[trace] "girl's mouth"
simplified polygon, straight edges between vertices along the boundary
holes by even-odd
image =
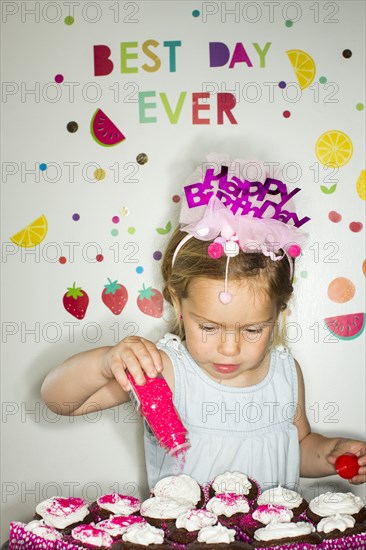
[[[216,371],[222,374],[228,374],[234,372],[239,369],[240,364],[217,364],[213,363],[213,366]]]

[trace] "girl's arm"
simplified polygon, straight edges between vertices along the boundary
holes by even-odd
[[[47,406],[56,413],[69,416],[79,415],[111,407],[128,401],[130,385],[125,372],[126,367],[139,385],[145,382],[144,371],[149,377],[154,377],[163,370],[164,366],[167,362],[163,356],[152,342],[139,337],[129,337],[119,342],[116,346],[99,348],[74,355],[50,372],[44,381],[41,390],[42,397]]]
[[[345,453],[354,453],[359,457],[358,461],[359,465],[359,473],[350,480],[350,483],[359,484],[366,481],[366,445],[363,441],[354,440],[338,437],[329,438],[311,431],[305,408],[305,392],[303,375],[299,364],[295,361],[297,370],[299,394],[297,412],[295,422],[298,432],[300,447],[300,475],[303,477],[321,477],[335,474],[336,472],[334,465],[337,457]]]

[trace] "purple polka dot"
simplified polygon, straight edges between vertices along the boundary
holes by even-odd
[[[74,221],[78,221],[80,219],[80,215],[78,213],[74,213],[72,217],[72,218]]]
[[[118,216],[113,216],[112,218],[112,222],[116,224],[119,223],[120,219]]]
[[[155,251],[153,254],[153,258],[158,261],[162,258],[162,253],[159,251]]]
[[[284,89],[286,86],[286,82],[282,81],[280,81],[278,85],[281,89]]]
[[[64,80],[64,76],[62,74],[58,74],[54,77],[56,78],[54,79],[56,83],[62,83]]]

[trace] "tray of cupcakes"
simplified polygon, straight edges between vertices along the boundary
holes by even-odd
[[[145,550],[173,549],[180,550],[219,550],[228,548],[246,550],[261,548],[269,550],[359,550],[366,549],[366,510],[364,501],[351,493],[326,492],[307,502],[298,492],[279,486],[262,492],[257,482],[241,472],[223,472],[203,488],[191,477],[184,474],[166,477],[160,480],[153,489],[148,499],[142,501],[131,496],[114,493],[103,495],[94,502],[88,503],[80,498],[55,496],[38,504],[33,518],[28,524],[15,521],[11,522],[8,550],[79,550],[83,548],[90,550]]]

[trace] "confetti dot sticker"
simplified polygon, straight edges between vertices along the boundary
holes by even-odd
[[[138,274],[142,274],[144,270],[142,266],[138,266],[136,269],[136,271]]]
[[[73,133],[77,132],[78,128],[78,126],[77,122],[73,121],[72,121],[67,124],[67,128],[68,132]]]
[[[62,83],[64,80],[64,76],[61,74],[57,74],[54,79],[56,83]]]
[[[116,224],[119,223],[120,219],[118,216],[113,216],[112,218],[112,222]]]
[[[175,195],[172,197],[172,201],[175,203],[181,202],[180,201],[180,197],[179,195]]]
[[[193,10],[192,12],[192,16],[196,18],[200,16],[200,11],[196,9],[197,10]]]
[[[139,153],[136,158],[136,162],[140,165],[143,165],[147,163],[148,162],[148,158],[147,154],[143,153]]]
[[[155,251],[153,254],[153,259],[158,261],[161,260],[162,256],[162,253],[159,251]]]
[[[341,214],[340,214],[335,211],[330,211],[328,215],[329,220],[335,223],[339,223],[342,219],[342,218]]]
[[[59,263],[61,264],[65,264],[67,261],[66,257],[62,256],[59,258]]]
[[[72,218],[74,221],[78,221],[80,219],[80,215],[78,213],[74,213],[72,216]]]
[[[290,111],[287,110],[283,112],[283,117],[285,118],[289,118],[291,115]]]
[[[119,233],[118,229],[112,229],[111,231],[111,235],[115,237],[116,235],[117,237]]]
[[[74,18],[72,16],[68,16],[64,19],[64,23],[69,26],[73,24],[74,22]]]
[[[285,81],[280,81],[278,85],[279,87],[279,88],[283,89],[286,88],[286,84],[287,85]]]
[[[348,279],[344,277],[338,277],[331,282],[328,287],[328,297],[333,301],[337,303],[345,303],[349,301],[354,297],[355,291],[355,287],[353,283]]]
[[[293,25],[293,21],[289,20],[287,20],[286,19],[285,24],[287,28],[291,28]]]
[[[164,235],[168,233],[169,233],[172,227],[171,223],[169,220],[168,222],[165,227],[166,228],[156,228],[157,233],[162,234],[160,235]]]
[[[363,111],[364,109],[364,104],[362,103],[357,103],[356,105],[356,109],[359,111]]]
[[[129,211],[128,207],[122,207],[120,211],[120,214],[123,216],[127,216],[129,215]]]
[[[45,163],[41,163],[39,167],[41,171],[45,171],[47,169],[47,165]]]
[[[319,79],[319,81],[321,84],[325,84],[327,82],[327,78],[325,76],[321,76]]]
[[[363,224],[360,222],[351,222],[349,225],[349,229],[353,232],[357,233],[363,230]]]
[[[94,178],[99,181],[103,180],[106,176],[106,171],[101,168],[99,168],[95,170],[94,174]]]
[[[365,277],[366,277],[366,258],[363,262],[362,266],[362,270]]]
[[[133,235],[136,231],[135,227],[129,227],[128,229],[128,233],[132,235],[132,233]]]
[[[308,276],[308,272],[306,271],[302,271],[301,270],[300,275],[302,278],[307,278]]]
[[[366,171],[362,170],[357,180],[356,184],[356,188],[358,196],[363,200],[366,200]]]
[[[98,254],[96,257],[96,261],[98,262],[102,262],[104,260],[104,256],[102,254]]]
[[[352,51],[348,49],[345,49],[342,53],[343,57],[347,59],[352,57]]]

